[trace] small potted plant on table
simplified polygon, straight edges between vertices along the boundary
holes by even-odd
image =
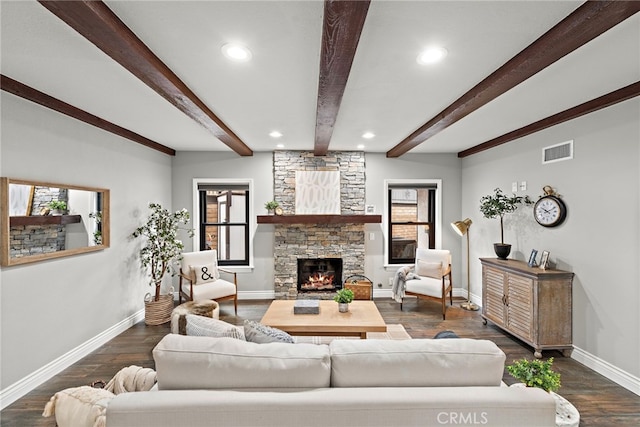
[[[354,300],[354,292],[349,289],[345,288],[338,290],[334,297],[334,301],[338,302],[339,308],[339,312],[343,313],[348,311],[349,307],[347,306]]]

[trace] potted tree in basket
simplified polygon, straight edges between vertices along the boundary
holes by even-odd
[[[500,223],[501,239],[500,243],[494,243],[494,250],[499,259],[506,259],[510,253],[511,249],[511,244],[504,244],[504,216],[509,213],[512,213],[523,203],[530,206],[533,202],[528,195],[524,196],[508,196],[504,194],[500,188],[495,188],[494,194],[483,196],[480,200],[480,210],[485,218],[492,219],[498,217],[500,218]]]
[[[150,285],[156,287],[153,297],[150,293],[145,296],[145,324],[150,325],[158,325],[170,321],[171,312],[173,308],[173,297],[172,293],[161,295],[161,287],[162,281],[166,274],[175,272],[173,263],[181,258],[184,246],[177,236],[181,224],[187,224],[190,218],[188,211],[184,209],[171,213],[167,209],[163,209],[160,204],[150,203],[149,208],[151,212],[145,224],[137,228],[132,234],[131,238],[146,237],[144,245],[139,252],[141,268],[150,274]],[[181,228],[187,231],[189,237],[193,236],[193,229]]]
[[[343,313],[348,311],[348,304],[352,302],[354,298],[354,292],[349,289],[344,288],[339,290],[338,290],[336,294],[333,299],[339,304],[339,312]]]

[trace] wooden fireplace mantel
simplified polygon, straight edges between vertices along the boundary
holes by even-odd
[[[318,215],[315,214],[311,215],[257,215],[257,224],[346,224],[351,223],[355,224],[376,223],[382,223],[382,215]]]

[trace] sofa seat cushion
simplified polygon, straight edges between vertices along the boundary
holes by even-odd
[[[469,339],[414,339],[397,341],[385,340],[333,340],[329,346],[331,353],[331,387],[427,387],[500,386],[506,358],[504,353],[493,341]]]
[[[331,370],[329,349],[327,345],[271,343],[260,344],[238,340],[233,338],[215,338],[169,334],[162,339],[153,350],[159,390],[197,389],[242,389],[247,388],[260,389],[329,387]]]

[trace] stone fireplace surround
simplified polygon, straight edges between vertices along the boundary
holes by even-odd
[[[328,299],[334,297],[332,292],[310,292],[297,293],[297,258],[343,258],[343,280],[350,275],[364,275],[365,224],[359,223],[314,224],[293,224],[275,224],[274,263],[275,299],[313,298]],[[295,170],[314,171],[340,170],[340,187],[341,215],[365,215],[365,156],[363,152],[329,152],[326,156],[316,157],[312,152],[276,151],[273,158],[274,170],[274,198],[283,209],[285,215],[295,215]]]

